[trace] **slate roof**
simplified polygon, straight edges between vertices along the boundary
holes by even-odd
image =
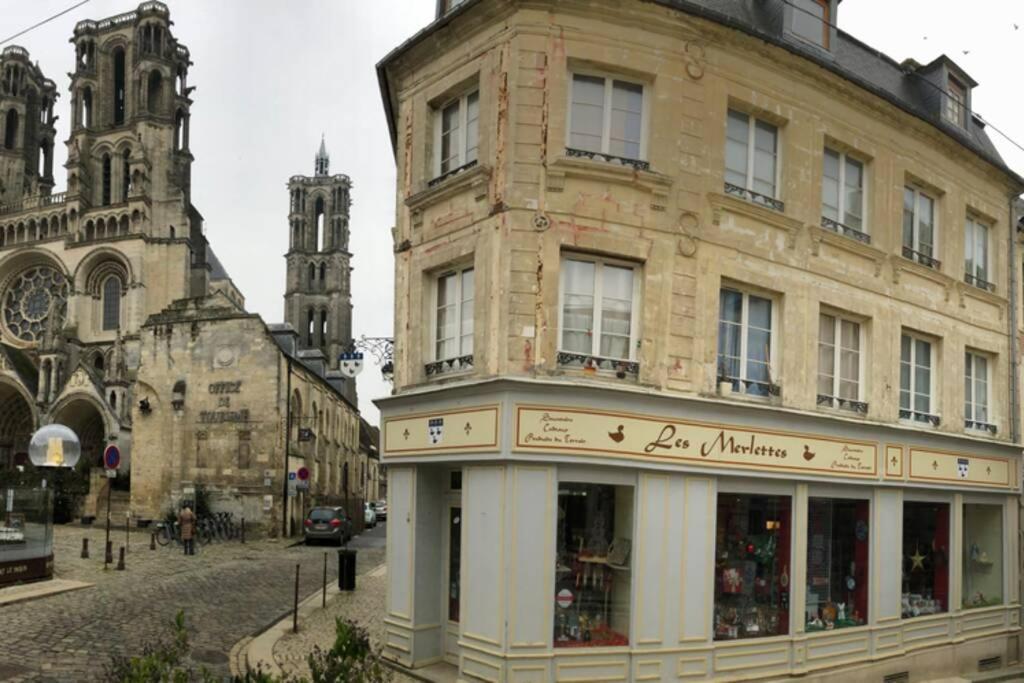
[[[210,280],[229,280],[231,279],[225,268],[216,255],[212,248],[208,246],[207,249],[207,260],[210,267]]]

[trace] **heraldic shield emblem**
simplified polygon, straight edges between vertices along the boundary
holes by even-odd
[[[357,377],[363,366],[363,354],[360,352],[342,352],[339,357],[339,368],[343,374],[350,378]]]
[[[966,458],[957,458],[957,469],[959,478],[964,479],[968,478],[969,466],[969,460]]]
[[[431,418],[428,422],[428,429],[430,444],[435,445],[441,443],[443,434],[443,418]]]

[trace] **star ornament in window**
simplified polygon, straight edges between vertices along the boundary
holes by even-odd
[[[925,559],[925,556],[921,555],[919,550],[919,546],[915,545],[915,553],[909,557],[912,563],[911,572],[919,569],[923,571],[923,563]]]

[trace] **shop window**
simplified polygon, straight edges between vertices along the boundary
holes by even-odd
[[[715,569],[715,596],[714,619],[716,640],[726,640],[783,635],[789,632],[789,600],[791,524],[791,499],[787,496],[765,496],[722,494],[718,497],[717,515]]]
[[[908,501],[903,505],[903,557],[901,614],[904,618],[948,612],[949,577],[950,505],[942,503],[916,502]]]
[[[1003,506],[986,504],[964,504],[963,515],[963,545],[964,552],[962,597],[964,609],[1003,604]]]
[[[561,483],[559,488],[556,568],[556,592],[553,630],[555,647],[593,647],[628,646],[631,596],[631,551],[634,497],[633,487],[576,483]]]
[[[869,500],[810,498],[808,507],[807,573],[805,631],[810,632],[865,625],[868,621],[869,529]]]
[[[461,507],[450,507],[449,512],[448,569],[449,595],[448,600],[448,620],[452,622],[459,622],[460,618],[461,592]]]

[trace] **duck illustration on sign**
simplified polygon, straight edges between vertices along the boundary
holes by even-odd
[[[442,442],[444,418],[431,418],[428,422],[428,430],[429,440],[432,445],[436,445]]]

